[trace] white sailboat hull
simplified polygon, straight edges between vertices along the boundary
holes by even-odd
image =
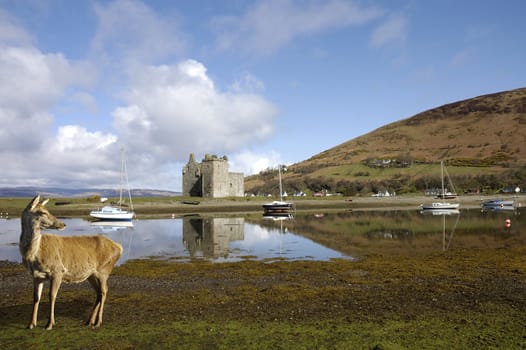
[[[265,213],[279,213],[292,211],[293,207],[292,203],[281,201],[274,201],[270,203],[263,204],[263,208]]]
[[[97,219],[102,220],[111,220],[115,221],[124,220],[132,220],[135,214],[133,211],[129,211],[120,209],[114,207],[106,206],[99,210],[94,210],[90,212],[90,216]]]
[[[458,209],[460,204],[456,203],[448,203],[440,202],[436,202],[428,205],[421,205],[423,211],[424,210],[443,210]]]

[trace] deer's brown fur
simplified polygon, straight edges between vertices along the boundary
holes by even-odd
[[[55,300],[59,289],[62,282],[81,282],[87,279],[96,292],[97,296],[88,324],[97,327],[101,325],[104,305],[108,291],[107,280],[115,264],[122,254],[122,246],[108,238],[99,235],[89,236],[62,236],[50,234],[42,234],[40,229],[63,229],[66,225],[50,213],[45,207],[48,200],[40,202],[40,196],[36,195],[23,212],[21,217],[22,231],[19,245],[23,263],[32,275],[34,287],[33,294],[33,312],[28,328],[36,327],[38,310],[44,282],[50,280],[50,309],[49,318],[46,329],[51,330],[55,324],[54,313]]]

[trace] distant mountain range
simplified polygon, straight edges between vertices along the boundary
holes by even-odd
[[[31,197],[37,194],[47,197],[88,197],[97,195],[103,197],[119,197],[119,191],[111,189],[67,189],[59,188],[37,187],[0,187],[0,197]],[[142,189],[132,189],[131,191],[132,197],[168,197],[181,195],[180,192],[162,190]]]

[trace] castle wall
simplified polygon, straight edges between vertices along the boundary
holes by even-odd
[[[224,158],[218,158],[215,156],[206,156],[202,163],[196,163],[192,154],[188,163],[183,169],[183,195],[188,196],[195,196],[217,198],[235,196],[242,197],[244,194],[244,177],[243,173],[232,173],[228,172],[228,161]]]
[[[237,197],[243,197],[244,195],[244,174],[242,173],[229,173],[229,182],[228,186],[229,192],[228,196]]]

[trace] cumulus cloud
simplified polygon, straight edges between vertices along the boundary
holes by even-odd
[[[116,136],[99,132],[90,132],[82,127],[74,125],[67,125],[59,128],[56,140],[56,142],[52,145],[51,150],[60,153],[69,153],[75,158],[89,151],[95,154],[109,145],[117,141]]]
[[[282,159],[280,154],[274,151],[273,151],[268,154],[255,153],[250,151],[245,150],[240,152],[236,153],[231,157],[229,159],[230,170],[236,172],[242,172],[246,175],[256,174],[266,169],[270,168],[274,168],[281,164],[286,164]]]
[[[55,186],[65,188],[77,188],[98,187],[117,188],[119,184],[120,170],[119,144],[116,135],[99,131],[91,132],[82,127],[74,125],[59,126],[56,134],[40,134],[36,132],[28,135],[28,139],[37,139],[40,147],[24,153],[19,149],[15,150],[3,149],[0,153],[0,161],[8,166],[3,168],[0,180],[0,186]]]
[[[86,84],[89,80],[89,74],[84,64],[75,64],[68,61],[60,54],[45,54],[31,47],[13,47],[0,44],[0,122],[3,126],[0,141],[0,147],[11,149],[29,150],[38,146],[41,140],[33,135],[44,135],[52,125],[53,118],[49,111],[58,100],[63,97],[67,88],[77,84]]]
[[[355,25],[361,25],[381,16],[383,11],[375,7],[361,7],[352,2],[340,0],[303,2],[290,0],[259,1],[243,15],[218,18],[214,20],[213,24],[218,34],[217,45],[220,50],[241,49],[248,53],[270,54],[278,50],[296,38],[312,34],[324,32],[335,29]]]
[[[30,36],[10,17],[4,12],[0,12],[0,125],[0,163],[9,165],[2,168],[1,185],[38,185],[65,184],[58,179],[68,171],[68,167],[75,167],[74,163],[88,159],[85,152],[69,153],[74,149],[71,145],[86,146],[81,134],[70,135],[69,146],[64,142],[72,129],[67,127],[56,132],[55,117],[51,111],[66,95],[79,93],[78,89],[91,84],[94,75],[91,65],[85,62],[68,61],[61,53],[45,53],[32,46]],[[97,143],[101,140],[92,140]]]
[[[128,170],[131,185],[145,187],[179,190],[181,170],[190,153],[235,154],[246,147],[265,140],[271,135],[273,121],[277,114],[277,108],[263,96],[264,84],[248,72],[225,90],[218,89],[203,63],[189,59],[173,64],[159,65],[156,61],[180,53],[184,47],[184,41],[177,28],[171,21],[162,18],[141,2],[130,0],[119,0],[94,6],[99,25],[92,43],[99,70],[103,61],[114,68],[111,76],[98,74],[93,65],[82,61],[72,61],[61,53],[46,53],[33,46],[31,37],[13,20],[0,11],[0,122],[3,126],[0,130],[0,162],[10,165],[2,170],[1,186],[33,185],[38,186],[85,187],[114,186],[118,184],[120,167],[119,156],[120,147],[124,145],[128,156]],[[121,82],[120,90],[114,89],[112,97],[122,97],[121,104],[110,112],[114,130],[110,131],[91,130],[72,121],[81,119],[77,116],[53,114],[67,102],[83,106],[82,111],[99,112],[98,102],[93,94],[86,91],[96,83],[110,86],[114,75]],[[252,162],[252,167],[260,168],[258,161],[246,157],[242,172]],[[105,120],[87,120],[90,125],[106,124]]]
[[[277,112],[276,108],[262,96],[248,92],[223,92],[216,88],[204,65],[196,60],[185,60],[176,65],[150,66],[138,71],[126,96],[129,105],[117,108],[113,113],[114,125],[124,142],[130,145],[134,153],[149,154],[160,161],[186,160],[190,152],[198,154],[210,153],[217,154],[235,152],[249,144],[263,140],[272,133],[272,122]]]
[[[115,187],[119,183],[120,167],[119,147],[117,136],[112,134],[98,131],[90,132],[86,128],[75,125],[60,126],[55,137],[46,141],[41,153],[42,159],[46,161],[45,168],[49,176],[54,182],[69,186],[89,187],[93,185]]]

